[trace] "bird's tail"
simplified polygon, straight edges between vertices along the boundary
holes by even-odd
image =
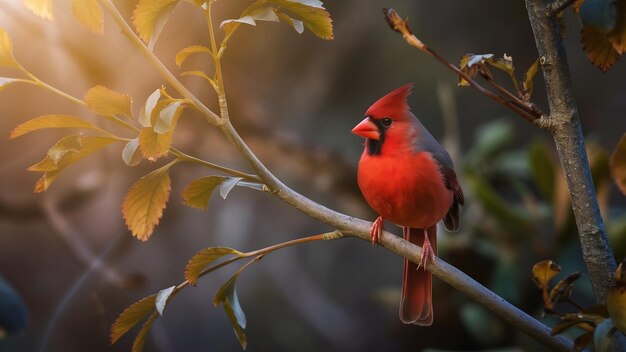
[[[400,318],[403,323],[408,324],[414,324],[424,326],[428,326],[432,325],[433,319],[432,296],[432,277],[431,273],[423,268],[418,269],[418,265],[405,259],[402,286],[402,291],[400,311]],[[437,254],[437,246],[436,237],[437,227],[434,225],[424,231],[423,229],[409,228],[404,228],[403,235],[404,239],[419,246],[423,246],[424,242],[424,234],[427,233],[433,252]]]

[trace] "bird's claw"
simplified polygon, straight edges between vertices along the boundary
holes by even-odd
[[[434,263],[436,259],[433,249],[428,238],[428,234],[425,234],[424,238],[424,242],[422,246],[422,252],[420,261],[417,268],[418,269],[422,267],[426,270],[428,261],[429,262]]]
[[[370,232],[371,241],[373,246],[374,245],[379,244],[381,235],[383,230],[383,223],[384,219],[380,215],[374,222]]]

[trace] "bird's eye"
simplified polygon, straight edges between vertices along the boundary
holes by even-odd
[[[388,127],[391,126],[392,122],[393,122],[391,118],[383,118],[382,120],[382,124],[384,127]]]

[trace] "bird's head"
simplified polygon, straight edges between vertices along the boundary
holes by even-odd
[[[352,129],[352,133],[360,136],[366,138],[366,148],[369,155],[376,155],[381,154],[383,148],[391,150],[399,150],[401,147],[410,145],[417,132],[414,127],[413,120],[416,118],[410,113],[410,109],[407,102],[407,98],[411,91],[413,84],[407,84],[394,90],[378,100],[366,111],[364,119]]]

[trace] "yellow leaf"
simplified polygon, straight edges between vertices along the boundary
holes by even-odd
[[[137,137],[128,142],[125,146],[122,153],[122,158],[125,163],[129,166],[135,166],[139,164],[142,160],[142,156],[138,148],[139,146],[139,138]]]
[[[277,14],[280,19],[281,20],[294,28],[298,34],[302,34],[304,31],[304,22],[299,20],[296,20],[283,13],[279,12]]]
[[[178,0],[140,0],[137,5],[133,13],[133,23],[141,39],[148,43],[148,48],[152,50],[157,39],[164,27],[174,7],[178,2]]]
[[[195,53],[201,53],[203,52],[210,53],[210,49],[204,46],[198,45],[193,45],[195,46],[190,46],[183,49],[178,52],[175,57],[175,61],[177,66],[180,67],[187,58],[191,55]]]
[[[559,266],[551,260],[545,260],[535,264],[532,269],[532,275],[535,282],[539,288],[543,290],[547,289],[549,281],[557,275],[561,270],[560,266]]]
[[[188,262],[185,268],[185,279],[189,281],[190,284],[195,285],[202,270],[207,266],[216,260],[224,256],[232,254],[241,254],[241,252],[231,248],[223,247],[209,247],[197,252]]]
[[[86,157],[96,151],[103,148],[116,141],[116,139],[98,136],[91,136],[71,135],[63,138],[52,147],[48,151],[47,155],[44,159],[28,168],[29,171],[33,171],[44,172],[43,176],[38,180],[35,186],[35,193],[46,191],[61,171],[70,165]]]
[[[0,28],[0,66],[5,66],[18,67],[19,65],[13,56],[12,51],[13,45],[12,47],[12,42],[7,32]]]
[[[111,344],[115,343],[118,339],[131,329],[149,313],[155,309],[156,294],[153,294],[134,303],[125,309],[117,318],[111,327],[110,334]]]
[[[49,19],[53,19],[52,10],[52,0],[23,0],[27,7],[28,8],[37,15],[44,18]]]
[[[90,129],[98,131],[102,131],[101,129],[89,122],[81,118],[69,115],[61,115],[53,114],[51,115],[45,115],[34,118],[23,123],[14,128],[10,133],[10,138],[13,139],[37,130],[55,128],[77,128]]]
[[[146,337],[152,326],[154,322],[158,316],[156,312],[148,318],[138,333],[132,345],[131,352],[141,352],[143,349]]]
[[[207,210],[208,202],[215,188],[228,178],[224,176],[210,176],[197,179],[188,184],[184,189],[182,193],[183,201],[188,206],[203,210]]]
[[[525,74],[523,84],[524,92],[529,99],[532,95],[533,89],[533,80],[535,76],[538,71],[539,63],[539,59],[537,59],[529,68]]]
[[[583,45],[583,49],[586,53],[588,58],[594,66],[604,72],[608,71],[617,61],[619,58],[620,54],[616,51],[611,43],[604,34],[601,33],[597,30],[591,27],[583,27],[581,31],[581,40]]]
[[[82,25],[90,31],[97,34],[102,34],[104,29],[104,24],[103,11],[97,0],[72,0],[71,3],[73,15]]]
[[[171,181],[169,175],[169,168],[177,162],[177,159],[168,164],[144,176],[134,184],[129,190],[122,204],[122,212],[127,225],[132,232],[134,236],[143,241],[145,241],[149,238],[162,215],[170,194],[171,186]]]
[[[174,129],[171,130],[162,134],[155,132],[152,127],[143,127],[139,135],[139,145],[143,156],[147,159],[153,161],[167,154],[171,145],[173,137]]]
[[[111,90],[103,86],[99,85],[90,89],[85,95],[84,99],[87,107],[95,113],[101,115],[109,116],[122,115],[129,117],[132,117],[131,107],[132,103],[132,99],[127,95]]]
[[[159,134],[163,134],[168,132],[174,129],[183,111],[187,105],[185,100],[176,99],[164,106],[158,110],[158,116],[156,116],[156,120],[153,125],[153,130]]]
[[[206,80],[213,86],[215,86],[215,81],[208,77],[205,72],[201,71],[186,71],[179,74],[182,76],[193,76],[200,77]]]
[[[330,40],[334,38],[333,31],[332,20],[329,13],[325,10],[321,1],[313,0],[271,0],[271,2],[279,5],[280,12],[285,12],[285,10],[292,15],[291,18],[295,18],[302,21],[305,27],[318,37],[325,40]]]

